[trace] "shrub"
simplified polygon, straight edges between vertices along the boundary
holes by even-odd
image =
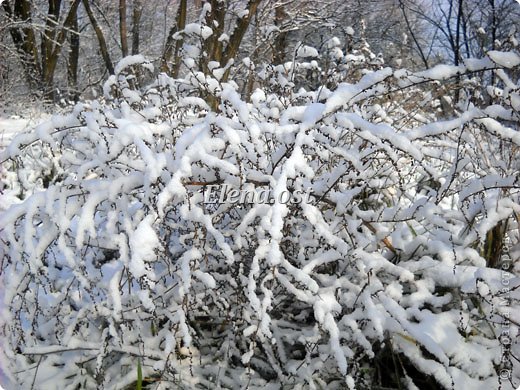
[[[77,104],[69,115],[54,117],[30,135],[20,136],[1,155],[1,160],[18,159],[23,165],[28,148],[40,147],[61,176],[0,214],[3,295],[2,355],[9,378],[25,389],[59,383],[61,388],[121,388],[135,383],[138,364],[148,388],[237,388],[373,388],[380,386],[461,389],[511,388],[518,380],[518,262],[513,262],[518,243],[519,165],[514,153],[519,145],[518,85],[511,81],[520,61],[518,54],[494,52],[482,60],[470,60],[458,67],[441,66],[418,73],[372,65],[375,58],[365,57],[371,68],[363,70],[363,56],[345,56],[337,47],[333,59],[343,74],[321,67],[319,55],[311,62],[264,67],[251,96],[240,96],[236,82],[221,82],[216,71],[206,74],[190,68],[185,78],[173,79],[161,73],[147,86],[135,81],[152,68],[141,56],[128,58],[106,84],[104,100]],[[281,192],[312,191],[311,202],[222,204],[204,203],[206,187],[224,185],[243,190],[269,189],[276,199]],[[434,95],[441,88],[458,88],[459,102],[454,101],[450,119]],[[309,66],[330,81],[315,87],[303,85]],[[491,89],[478,83],[491,71],[502,81]],[[357,70],[355,80],[348,73],[353,60]]]

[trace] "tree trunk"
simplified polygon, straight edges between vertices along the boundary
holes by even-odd
[[[34,32],[31,26],[31,12],[30,3],[25,0],[16,0],[14,4],[14,11],[8,2],[4,1],[2,5],[9,19],[16,23],[20,23],[22,27],[18,27],[14,25],[9,29],[11,37],[19,55],[28,85],[32,92],[36,92],[41,90],[41,69],[39,65],[38,50]]]
[[[114,74],[114,68],[109,54],[108,49],[104,35],[93,13],[88,0],[82,0],[84,6],[88,16],[96,35],[100,47],[100,51],[106,67],[109,73],[112,75]]]
[[[462,19],[463,7],[463,0],[458,0],[458,8],[456,24],[455,43],[455,50],[454,54],[455,60],[455,65],[458,66],[460,62],[461,58],[460,51],[461,44],[460,46],[460,32]]]
[[[279,30],[277,35],[274,40],[273,45],[273,64],[282,64],[285,60],[285,51],[287,43],[287,31],[280,31],[282,27],[283,23],[287,16],[283,3],[275,7],[275,25]]]
[[[122,56],[123,58],[128,56],[128,49],[127,26],[126,15],[127,13],[126,0],[119,0],[119,17],[120,37]]]
[[[141,0],[134,0],[133,6],[132,21],[132,48],[131,50],[133,56],[139,53],[140,33],[140,22],[142,14],[142,4]]]
[[[247,14],[237,20],[236,25],[231,36],[224,52],[222,56],[222,65],[226,65],[228,61],[236,56],[238,52],[239,47],[248,28],[252,17],[255,15],[259,5],[263,0],[249,0],[247,7]],[[228,68],[221,80],[226,82],[230,73]]]
[[[45,91],[45,95],[52,95],[52,90],[53,86],[49,82],[51,76],[49,73],[54,71],[50,68],[54,48],[54,44],[58,28],[58,23],[60,16],[61,4],[61,0],[48,0],[48,11],[45,29],[41,41],[41,66],[44,83],[44,87],[49,90]]]
[[[489,1],[491,8],[491,43],[490,50],[495,50],[496,46],[497,21],[496,14],[495,0],[489,0]],[[495,77],[495,72],[491,71],[491,85],[494,86],[496,78]]]
[[[73,19],[71,27],[70,44],[70,49],[68,61],[67,74],[69,90],[69,95],[72,100],[76,102],[79,98],[78,83],[78,68],[79,56],[80,40],[77,13],[76,13]]]
[[[180,58],[179,54],[182,43],[182,40],[176,40],[173,38],[176,33],[184,29],[186,24],[187,4],[187,0],[181,0],[178,9],[176,19],[176,23],[170,30],[161,60],[161,71],[169,74],[173,77],[177,77],[180,67]],[[168,66],[168,61],[169,63],[173,54],[174,58],[174,65],[172,69]]]
[[[67,32],[72,26],[77,14],[79,4],[79,0],[74,0],[70,7],[69,12],[66,17],[62,27],[58,31],[57,27],[53,35],[52,47],[50,44],[44,61],[42,61],[42,67],[43,83],[45,90],[44,92],[47,99],[54,100],[54,76],[63,44],[64,44],[67,37]]]
[[[206,24],[212,28],[213,34],[205,41],[204,50],[208,55],[203,64],[200,64],[203,71],[208,73],[207,65],[209,61],[216,61],[220,63],[222,59],[223,49],[223,42],[218,40],[224,31],[226,8],[224,3],[217,0],[211,0],[211,11],[206,18]]]
[[[77,9],[79,5],[79,0],[74,0],[70,8],[63,25],[59,30],[54,33],[53,45],[50,53],[46,59],[45,67],[42,66],[43,72],[43,83],[45,90],[45,96],[49,99],[54,100],[54,76],[59,57],[69,29],[71,29],[75,18],[77,18]]]

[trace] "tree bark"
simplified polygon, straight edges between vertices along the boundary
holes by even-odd
[[[134,0],[133,6],[132,21],[132,47],[131,52],[133,56],[139,53],[140,35],[140,24],[142,13],[142,4],[141,0]]]
[[[287,15],[283,4],[280,4],[275,7],[275,25],[279,30],[277,35],[274,40],[273,47],[273,60],[274,64],[282,64],[285,60],[285,51],[287,43],[287,31],[280,31],[284,21],[286,19]]]
[[[49,79],[49,71],[48,67],[51,61],[54,47],[54,42],[56,38],[58,23],[60,16],[61,4],[61,0],[48,0],[48,11],[45,29],[41,41],[41,66],[44,79]]]
[[[222,56],[222,65],[226,65],[229,60],[235,57],[238,52],[239,47],[248,28],[252,17],[256,14],[258,7],[263,0],[249,0],[247,7],[247,14],[237,20],[235,27],[224,52]],[[221,81],[227,81],[230,73],[228,68],[223,77]]]
[[[161,60],[161,71],[177,78],[180,67],[180,59],[179,52],[183,41],[174,39],[174,35],[178,32],[184,29],[186,24],[187,4],[187,0],[181,0],[178,9],[176,19],[176,23],[170,30]],[[169,68],[168,63],[173,55],[174,61],[173,68]]]
[[[54,97],[53,90],[54,76],[60,53],[66,38],[68,30],[72,27],[74,19],[76,18],[78,8],[80,0],[74,0],[70,8],[63,25],[55,36],[52,48],[48,58],[47,57],[45,67],[42,66],[43,72],[43,82],[45,89],[45,95],[49,98],[53,99]]]
[[[69,93],[70,97],[73,101],[77,101],[79,97],[78,84],[78,71],[79,55],[80,41],[78,21],[76,12],[71,25],[70,46],[69,58],[68,59],[67,76],[69,89]]]
[[[128,56],[128,41],[127,32],[128,34],[127,25],[126,15],[127,13],[126,0],[119,0],[119,17],[120,37],[122,56],[123,58]]]
[[[209,55],[201,66],[206,73],[208,71],[207,67],[208,61],[214,61],[221,62],[223,51],[223,42],[218,40],[224,31],[226,8],[224,3],[217,0],[211,0],[211,11],[206,18],[206,24],[212,28],[213,34],[205,41],[204,50]]]
[[[496,46],[497,21],[496,16],[495,0],[489,0],[489,1],[491,8],[491,18],[492,16],[491,25],[491,43],[490,50],[495,50]],[[491,85],[494,86],[495,84],[496,77],[495,76],[495,72],[491,72]]]
[[[9,30],[11,37],[18,53],[20,54],[20,58],[29,88],[34,92],[41,90],[41,69],[39,65],[38,47],[37,46],[34,32],[31,26],[31,12],[30,3],[25,0],[16,0],[14,4],[14,10],[10,5],[8,1],[4,1],[2,5],[9,19],[15,22],[22,22],[22,27],[11,26]]]
[[[461,59],[460,50],[461,45],[460,44],[460,32],[462,20],[463,6],[463,0],[458,0],[458,7],[456,24],[455,43],[455,66],[459,65]]]
[[[109,54],[108,49],[104,35],[93,13],[88,0],[82,0],[83,4],[96,35],[100,47],[100,51],[104,62],[108,71],[112,76],[114,73],[114,68]]]

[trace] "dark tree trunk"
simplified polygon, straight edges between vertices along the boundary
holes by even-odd
[[[108,49],[104,35],[91,8],[88,0],[82,0],[85,9],[89,18],[91,24],[95,32],[99,45],[102,58],[108,71],[111,75],[114,74],[114,68],[109,54]]]
[[[127,25],[126,15],[127,13],[126,0],[119,0],[119,19],[120,37],[122,56],[123,58],[128,56],[128,41],[127,32],[128,34]]]
[[[140,22],[142,14],[142,4],[141,0],[134,0],[133,6],[132,21],[132,47],[131,52],[133,56],[139,53],[140,35]]]
[[[74,101],[77,101],[79,98],[78,83],[78,70],[79,56],[80,40],[78,24],[77,13],[73,19],[71,27],[70,44],[70,50],[69,54],[67,72],[69,91],[70,98]]]
[[[251,21],[252,17],[256,14],[258,7],[263,0],[249,0],[246,10],[249,11],[242,17],[237,20],[235,27],[227,45],[223,53],[221,61],[224,66],[228,61],[236,56],[241,43]],[[226,82],[230,73],[228,68],[221,80]]]
[[[177,77],[180,67],[180,58],[179,54],[182,43],[182,41],[173,39],[174,34],[184,29],[186,24],[187,4],[187,0],[181,0],[178,9],[176,19],[176,23],[170,30],[161,60],[161,71],[169,74],[173,77]],[[168,64],[171,60],[172,56],[174,57],[174,63],[171,69]]]
[[[276,36],[273,43],[273,60],[274,64],[282,64],[285,60],[285,51],[287,44],[287,31],[283,31],[283,24],[287,16],[283,3],[275,7],[275,26],[280,30]]]
[[[18,53],[19,53],[22,65],[29,88],[34,94],[41,90],[41,70],[39,64],[38,48],[37,46],[34,32],[31,26],[31,10],[29,1],[20,0],[16,0],[14,4],[14,10],[6,0],[2,4],[3,8],[11,22],[23,22],[21,27],[14,26],[9,29],[11,37]]]

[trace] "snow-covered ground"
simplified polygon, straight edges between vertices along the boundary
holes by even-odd
[[[12,138],[18,133],[28,131],[36,125],[46,119],[49,116],[46,114],[36,113],[28,117],[11,116],[7,118],[3,117],[0,117],[0,150],[6,147]]]
[[[7,147],[13,138],[18,134],[32,131],[30,130],[50,117],[51,115],[35,111],[23,116],[11,115],[13,116],[4,117],[0,116],[0,151]],[[4,191],[0,184],[0,210],[5,210],[12,202],[16,201],[15,192],[11,191]],[[5,179],[6,178],[3,164],[0,162],[0,179]],[[0,373],[0,379],[1,377],[1,371]]]

